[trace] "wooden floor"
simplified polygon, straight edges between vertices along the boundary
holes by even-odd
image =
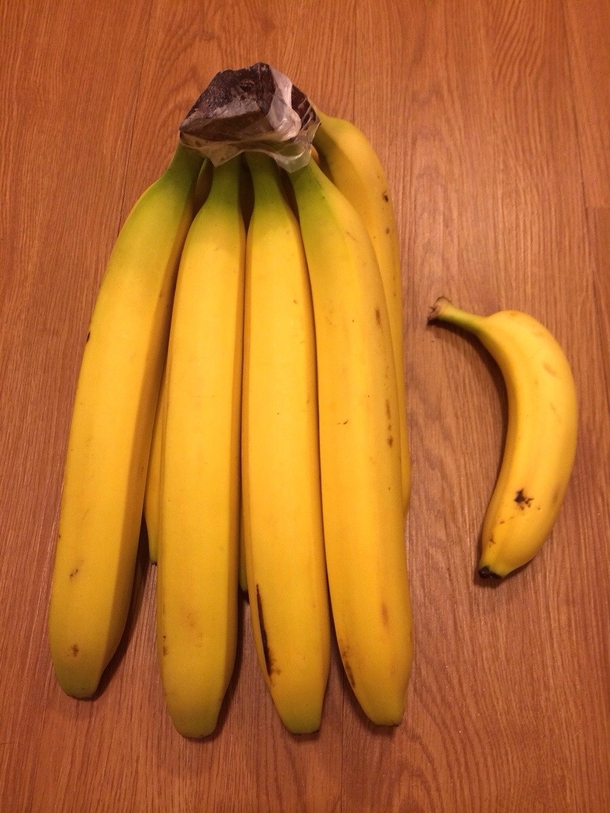
[[[0,809],[4,813],[213,813],[398,811],[406,813],[607,813],[610,809],[610,82],[610,3],[605,0],[326,0],[315,3],[274,0],[145,0],[131,4],[115,0],[26,0],[1,5],[0,138]],[[414,616],[415,656],[404,722],[393,731],[370,727],[357,710],[335,652],[320,734],[298,740],[282,730],[256,663],[246,604],[242,608],[240,655],[218,734],[206,742],[184,741],[166,715],[155,656],[154,607],[155,573],[142,548],[128,632],[95,701],[76,701],[62,694],[52,673],[45,631],[67,432],[84,337],[109,251],[134,200],[167,166],[183,114],[216,72],[262,60],[284,71],[325,111],[351,118],[369,135],[386,169],[398,216],[403,258],[405,340],[413,491],[406,532]],[[556,333],[573,366],[580,399],[580,437],[574,473],[558,523],[539,557],[517,575],[491,587],[474,580],[480,527],[500,461],[506,412],[503,384],[491,359],[462,333],[426,324],[429,307],[440,293],[481,314],[510,307],[530,312]]]

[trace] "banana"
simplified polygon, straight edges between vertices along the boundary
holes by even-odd
[[[251,152],[247,156],[254,187],[254,206],[248,230],[245,322],[242,463],[246,565],[250,610],[258,661],[279,716],[292,733],[311,733],[319,728],[329,668],[330,626],[325,566],[319,470],[314,323],[306,264],[298,224],[282,193],[278,170],[272,158]]]
[[[396,725],[402,720],[412,657],[412,630],[405,542],[400,445],[397,441],[399,426],[399,403],[387,305],[379,268],[370,238],[357,211],[313,161],[290,175],[297,203],[312,292],[316,340],[322,499],[327,572],[336,635],[345,673],[365,714],[376,724]]]
[[[330,178],[360,214],[371,238],[381,274],[388,311],[398,390],[398,428],[395,433],[400,436],[403,494],[405,517],[408,511],[411,483],[411,476],[406,406],[406,394],[404,369],[402,295],[402,278],[399,243],[395,215],[384,170],[371,144],[362,131],[352,123],[343,119],[329,116],[317,110],[321,123],[315,134],[314,145],[318,148]]]
[[[52,659],[58,682],[65,692],[78,698],[94,695],[101,676],[122,637],[131,597],[151,436],[170,323],[172,299],[181,249],[193,216],[194,191],[202,159],[193,151],[179,145],[168,169],[138,200],[121,230],[109,260],[92,315],[77,386],[67,452],[49,610],[48,632]]]
[[[164,428],[165,403],[166,399],[166,377],[164,368],[154,424],[145,492],[144,513],[147,531],[150,561],[155,565],[157,561],[160,490],[159,486],[162,440]],[[207,198],[211,187],[213,165],[207,157],[203,162],[199,175],[195,191],[195,213],[199,210]]]
[[[446,297],[440,297],[432,308],[429,319],[445,321],[461,327],[475,334],[499,365],[505,382],[508,399],[508,421],[505,445],[499,475],[484,520],[481,539],[482,549],[477,571],[481,577],[503,577],[530,561],[540,549],[551,532],[562,504],[572,469],[576,451],[578,412],[575,384],[569,363],[554,336],[532,316],[515,310],[503,310],[486,317],[468,313],[456,307]]]
[[[234,666],[237,636],[240,426],[245,255],[245,229],[239,203],[240,158],[235,158],[214,170],[210,194],[193,221],[183,249],[177,281],[167,359],[166,408],[160,471],[160,502],[157,577],[157,646],[161,677],[168,712],[176,729],[185,737],[200,738],[213,733]]]

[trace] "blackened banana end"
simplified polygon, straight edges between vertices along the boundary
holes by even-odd
[[[502,578],[501,576],[495,573],[487,566],[482,566],[478,571],[478,575],[483,579],[493,578],[498,580]]]

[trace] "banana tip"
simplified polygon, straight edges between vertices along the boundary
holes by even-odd
[[[478,569],[478,573],[479,577],[483,579],[487,579],[491,578],[498,579],[503,578],[498,574],[494,572],[488,566],[484,566]]]

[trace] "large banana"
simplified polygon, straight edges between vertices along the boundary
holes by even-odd
[[[191,150],[179,145],[168,169],[139,199],[121,230],[109,261],[93,312],[79,376],[69,438],[50,603],[49,634],[52,659],[60,686],[70,695],[87,698],[96,691],[102,672],[116,649],[123,632],[130,601],[141,519],[149,448],[170,323],[172,299],[181,249],[193,215],[194,192],[202,158]]]
[[[398,426],[396,432],[400,437],[403,486],[403,495],[405,514],[408,510],[411,482],[404,369],[402,295],[402,278],[399,241],[394,211],[389,192],[389,186],[381,163],[371,144],[362,131],[352,123],[343,119],[329,116],[317,110],[321,122],[314,139],[330,178],[360,214],[371,238],[381,274],[388,311],[398,389]]]
[[[254,186],[254,207],[248,230],[244,358],[243,427],[242,454],[246,560],[250,610],[259,664],[280,717],[292,733],[311,733],[319,728],[329,666],[330,627],[325,566],[319,470],[314,323],[306,264],[298,223],[282,193],[278,171],[273,158],[253,153],[247,155]]]
[[[177,730],[186,737],[203,737],[213,732],[234,667],[237,635],[240,428],[245,252],[245,229],[239,203],[240,158],[236,158],[215,169],[209,195],[193,222],[183,250],[177,282],[167,360],[166,408],[161,459],[159,534],[157,577],[157,638],[159,663],[168,712]]]
[[[546,328],[530,315],[515,310],[503,310],[486,317],[468,313],[454,306],[444,297],[440,297],[433,307],[429,318],[453,323],[475,334],[496,360],[504,377],[508,398],[508,424],[503,458],[497,482],[486,513],[482,531],[482,551],[477,571],[481,577],[502,577],[531,560],[539,550],[551,531],[563,501],[575,457],[577,434],[577,401],[574,381],[568,361],[556,340]]]
[[[400,451],[398,394],[387,307],[382,282],[371,240],[357,211],[312,160],[306,166],[290,175],[296,198],[311,283],[316,335],[322,496],[326,557],[331,603],[338,644],[347,677],[364,712],[377,724],[398,724],[402,718],[412,656],[412,632],[405,543]]]

